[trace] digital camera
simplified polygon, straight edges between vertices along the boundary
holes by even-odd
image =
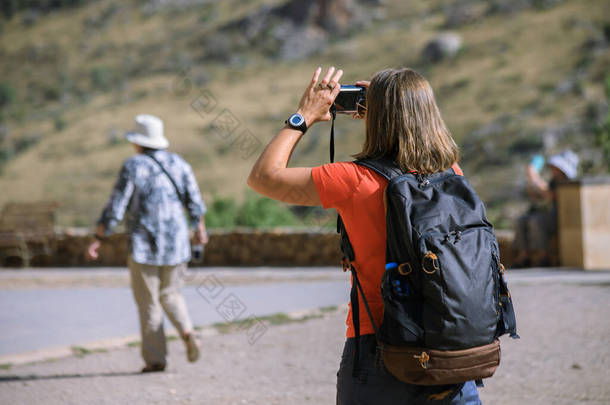
[[[353,114],[358,113],[359,115],[363,115],[366,108],[366,88],[364,87],[353,85],[341,85],[340,91],[335,100],[333,106],[337,114]]]

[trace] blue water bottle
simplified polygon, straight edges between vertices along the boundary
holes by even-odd
[[[390,262],[385,265],[386,271],[391,271],[390,278],[391,287],[393,292],[395,296],[400,297],[405,297],[409,295],[409,289],[407,281],[405,276],[399,275],[397,271],[392,271],[393,270],[398,268],[398,264],[394,262]]]

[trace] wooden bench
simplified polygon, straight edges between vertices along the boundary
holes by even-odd
[[[33,258],[37,256],[49,256],[53,254],[56,248],[55,223],[55,214],[59,205],[57,202],[42,201],[38,202],[18,203],[9,203],[5,205],[0,216],[0,265],[19,264],[26,267],[30,266]]]

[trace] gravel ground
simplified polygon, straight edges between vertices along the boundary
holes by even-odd
[[[188,364],[184,357],[184,349],[179,341],[170,342],[169,372],[142,375],[137,372],[141,364],[138,348],[133,347],[14,367],[0,371],[0,404],[157,404],[334,404],[336,373],[343,343],[345,310],[327,313],[323,318],[271,327],[254,345],[250,345],[244,332],[202,337],[203,355],[198,363]],[[517,312],[520,341],[503,337],[503,362],[494,377],[486,381],[480,395],[484,404],[610,404],[610,317],[610,283],[587,284],[533,283],[517,282],[511,288]]]

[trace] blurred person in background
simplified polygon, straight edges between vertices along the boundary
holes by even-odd
[[[191,259],[191,249],[186,211],[196,244],[204,245],[208,240],[204,219],[206,208],[191,167],[178,155],[165,150],[169,144],[164,132],[162,119],[151,115],[139,115],[135,118],[136,128],[126,134],[127,140],[133,144],[136,154],[124,162],[110,198],[104,209],[98,222],[94,242],[87,248],[87,256],[94,260],[98,258],[98,249],[127,212],[128,252],[128,263],[132,289],[139,313],[142,340],[141,351],[145,366],[141,372],[153,372],[165,370],[167,363],[167,350],[163,324],[163,311],[181,336],[186,346],[188,361],[193,362],[199,358],[200,349],[184,299],[180,291],[183,276]]]
[[[513,247],[515,254],[514,267],[548,266],[552,263],[549,254],[550,243],[556,239],[557,233],[557,187],[559,183],[575,179],[578,172],[578,156],[570,150],[566,150],[558,154],[551,156],[546,164],[550,171],[551,177],[547,182],[540,174],[545,166],[545,160],[543,156],[535,155],[526,168],[527,180],[527,192],[531,203],[528,212],[517,219]]]
[[[271,140],[255,164],[248,179],[248,185],[261,194],[274,199],[293,204],[337,209],[350,236],[357,260],[352,262],[359,270],[359,279],[376,324],[380,325],[384,309],[380,288],[382,276],[385,270],[386,236],[386,223],[384,205],[384,191],[388,181],[372,170],[351,162],[336,162],[317,167],[286,167],[294,149],[309,127],[320,121],[330,121],[332,116],[329,110],[340,90],[339,80],[343,74],[331,67],[319,83],[321,68],[317,69],[302,97],[297,110],[286,122],[286,126]],[[361,115],[355,114],[354,118],[364,118],[366,135],[362,152],[354,157],[358,159],[387,157],[395,161],[404,173],[414,169],[421,173],[434,173],[453,168],[456,174],[463,174],[457,164],[458,149],[442,120],[429,83],[415,71],[405,68],[383,70],[374,75],[370,83],[366,81],[356,82],[358,86],[367,87],[366,105]],[[378,367],[375,360],[376,339],[372,321],[365,316],[360,318],[359,367],[363,374],[353,375],[356,341],[351,306],[346,321],[347,337],[337,376],[337,405],[368,404],[382,404],[386,405],[416,403],[423,397],[427,398],[427,404],[455,404],[480,405],[477,387],[472,380],[461,384],[426,386],[403,383],[382,367]],[[364,313],[365,309],[361,300],[359,313]]]

